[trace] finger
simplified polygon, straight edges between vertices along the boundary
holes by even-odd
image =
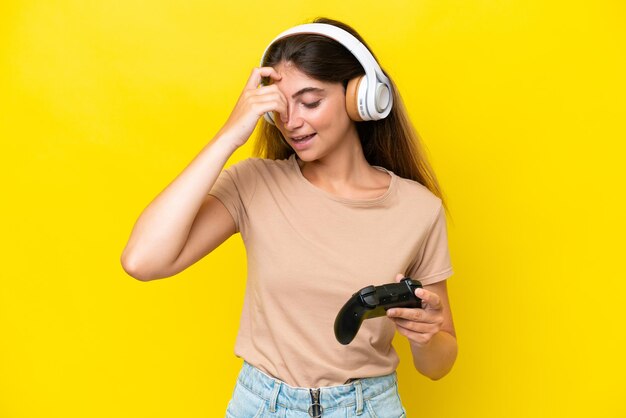
[[[387,311],[387,317],[392,318],[399,318],[416,322],[431,323],[437,322],[432,314],[423,309],[415,308],[392,308]]]
[[[427,304],[431,309],[435,309],[437,310],[441,309],[441,298],[436,293],[420,288],[415,291],[416,296],[422,300],[422,306]]]
[[[264,86],[257,89],[255,95],[256,93],[255,102],[258,103],[262,103],[271,102],[275,104],[275,107],[270,110],[279,113],[281,120],[285,123],[287,117],[288,111],[287,112],[288,107],[287,102],[283,94],[274,86]]]
[[[273,100],[282,104],[287,105],[286,100],[283,94],[279,91],[275,85],[268,86],[262,86],[252,92],[248,94],[255,99],[253,100],[258,102],[263,101]]]
[[[262,77],[268,77],[279,80],[283,77],[275,71],[274,67],[253,67],[251,74],[245,87],[247,89],[256,89],[259,85],[261,83]]]
[[[433,334],[429,333],[424,333],[416,332],[398,325],[396,329],[400,334],[405,336],[410,340],[418,344],[423,345],[427,344],[430,339],[431,339]]]
[[[253,91],[248,94],[259,97],[266,96],[275,96],[279,98],[284,104],[288,104],[286,98],[284,95],[276,85],[269,85],[265,86],[261,86],[257,88]]]
[[[399,327],[415,332],[422,333],[435,333],[439,330],[436,324],[417,322],[412,321],[399,318],[393,318],[393,322]]]
[[[273,81],[280,81],[282,78],[282,74],[279,73],[272,68],[273,71],[270,72],[268,76],[262,75],[260,83],[260,85],[268,86],[273,84]],[[270,68],[272,67],[267,67]]]
[[[281,104],[274,100],[262,100],[255,103],[255,109],[257,113],[258,111],[259,116],[269,112],[280,114],[278,115],[284,114],[284,110],[281,110]],[[282,116],[281,117],[282,120]]]
[[[404,274],[400,273],[398,273],[395,277],[395,281],[398,282],[399,282],[405,277]]]

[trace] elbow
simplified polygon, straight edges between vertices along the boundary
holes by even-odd
[[[451,364],[447,367],[439,369],[423,370],[421,370],[416,368],[421,374],[428,378],[432,381],[437,381],[448,375],[452,368],[452,364]]]
[[[132,258],[123,253],[120,260],[123,270],[130,276],[140,281],[149,281],[154,279],[150,275],[146,274],[145,270],[142,270],[137,262]]]
[[[432,381],[437,381],[441,379],[446,376],[449,372],[451,370],[447,370],[447,371],[436,374],[431,374],[426,376]]]

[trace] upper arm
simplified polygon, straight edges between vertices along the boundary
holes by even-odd
[[[191,227],[186,243],[175,261],[165,272],[165,277],[172,276],[184,270],[214,250],[231,236],[237,232],[235,221],[222,202],[212,195],[208,194],[205,198]]]
[[[439,296],[442,306],[444,321],[440,329],[447,332],[456,338],[456,334],[453,322],[452,316],[447,289],[447,280],[441,280],[441,281],[428,285],[424,285],[424,289],[435,293]]]

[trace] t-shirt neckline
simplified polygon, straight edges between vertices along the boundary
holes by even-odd
[[[293,166],[298,176],[306,185],[317,193],[322,195],[330,199],[343,203],[353,205],[366,205],[364,206],[374,205],[383,201],[390,195],[395,188],[396,180],[396,176],[392,171],[380,166],[372,166],[372,167],[388,173],[392,177],[388,188],[385,193],[378,197],[366,199],[354,199],[338,196],[319,188],[311,183],[302,173],[296,157],[295,153],[289,157],[292,161]]]

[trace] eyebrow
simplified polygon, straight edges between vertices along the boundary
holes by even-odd
[[[319,93],[324,92],[324,89],[316,87],[305,87],[292,95],[292,98],[295,98],[305,93],[310,92],[317,92]]]

